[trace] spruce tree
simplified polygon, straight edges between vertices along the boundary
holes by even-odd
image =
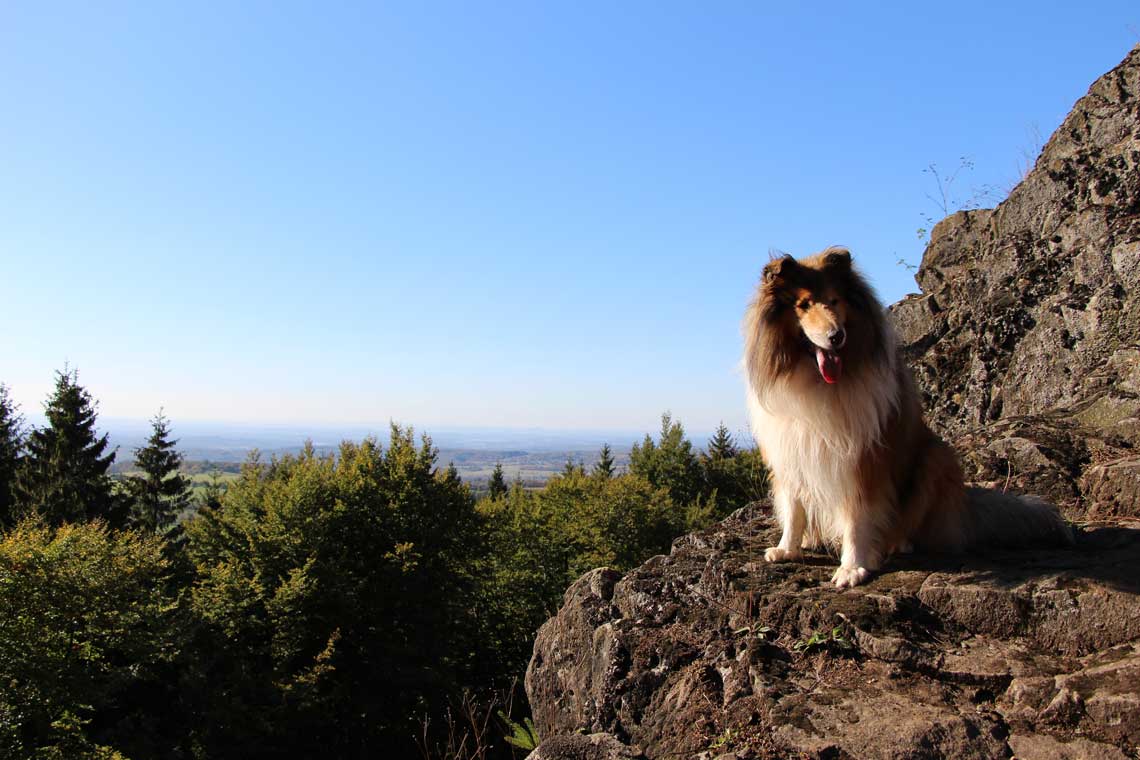
[[[22,418],[15,403],[11,400],[8,387],[0,383],[0,528],[6,527],[12,524],[15,510],[15,481],[23,447]]]
[[[701,475],[699,462],[680,422],[674,420],[668,411],[662,415],[661,430],[657,444],[647,435],[642,444],[633,446],[630,453],[629,472],[644,478],[656,487],[667,488],[675,506],[689,505],[697,499],[701,490]]]
[[[506,495],[508,490],[503,471],[502,463],[497,463],[492,474],[488,484],[489,496],[492,499],[496,499]]]
[[[572,477],[584,474],[584,467],[581,462],[575,463],[572,456],[569,455],[561,473],[562,477]]]
[[[759,451],[752,449],[740,449],[725,425],[721,423],[700,458],[704,481],[703,495],[706,499],[715,495],[716,517],[724,516],[734,510],[762,497],[767,489],[767,473]]]
[[[114,527],[121,527],[125,521],[125,503],[113,493],[109,470],[115,458],[115,452],[105,453],[108,446],[108,435],[99,436],[95,429],[96,405],[89,393],[78,384],[78,371],[65,371],[56,373],[55,391],[45,404],[46,427],[33,430],[26,440],[26,451],[17,478],[19,512],[37,514],[51,525],[101,518]]]
[[[209,480],[199,494],[197,500],[198,510],[215,509],[221,506],[222,498],[227,488],[221,477],[221,472],[216,468],[210,471]]]
[[[718,460],[729,459],[735,457],[739,452],[738,448],[731,434],[722,421],[716,431],[713,438],[709,441],[708,452],[709,459]]]
[[[462,482],[457,468],[453,461],[451,461],[441,475],[442,481],[450,485],[458,485]]]
[[[735,442],[725,425],[721,422],[706,449],[699,457],[704,481],[703,495],[707,498],[714,497],[717,503],[727,509],[738,507],[742,497],[741,484],[737,482],[737,474],[736,459],[738,452]]]
[[[600,451],[598,461],[595,463],[592,474],[609,479],[614,475],[615,470],[614,461],[611,448],[607,442]]]
[[[182,463],[182,455],[174,448],[177,441],[170,439],[169,421],[161,411],[151,420],[152,432],[145,446],[134,450],[136,466],[143,472],[142,476],[133,476],[128,479],[130,493],[133,500],[131,507],[131,524],[149,532],[164,533],[173,525],[179,513],[191,504],[190,481],[178,472]]]

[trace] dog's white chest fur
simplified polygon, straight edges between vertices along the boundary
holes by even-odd
[[[807,516],[807,536],[810,543],[837,543],[841,538],[841,510],[854,501],[859,488],[859,462],[866,449],[879,441],[892,409],[898,402],[898,389],[891,362],[880,368],[854,377],[846,377],[835,385],[825,385],[809,373],[796,373],[769,386],[759,393],[749,386],[748,403],[752,432],[784,495],[799,501]]]

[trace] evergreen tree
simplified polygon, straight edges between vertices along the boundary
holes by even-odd
[[[461,485],[461,478],[457,468],[453,461],[450,461],[441,476],[442,480],[449,485],[457,486]]]
[[[600,451],[599,460],[595,463],[592,474],[609,479],[615,474],[615,466],[611,448],[607,442]]]
[[[55,390],[44,406],[48,425],[33,431],[26,440],[26,453],[16,481],[21,512],[37,514],[50,524],[101,518],[114,527],[121,527],[125,521],[125,503],[114,494],[108,471],[115,458],[115,451],[105,454],[108,444],[108,435],[99,436],[95,429],[96,405],[89,393],[78,384],[78,371],[68,372],[57,372]]]
[[[642,444],[633,446],[630,453],[629,473],[645,478],[653,486],[667,489],[674,504],[680,506],[691,504],[700,494],[702,482],[699,462],[680,422],[673,420],[670,412],[662,414],[662,423],[659,440],[656,444],[647,434]]]
[[[205,485],[197,498],[198,510],[215,509],[221,506],[222,498],[226,491],[226,485],[223,481],[219,470],[215,468],[210,473],[209,480]]]
[[[703,481],[702,493],[707,505],[713,506],[708,519],[716,519],[727,515],[736,509],[762,497],[767,492],[767,472],[758,449],[740,449],[725,425],[721,423],[700,458]]]
[[[508,491],[501,463],[497,463],[488,484],[489,494],[489,498],[496,499],[506,495]]]
[[[7,386],[0,384],[0,528],[12,525],[15,508],[15,481],[23,447],[22,419],[15,403],[11,400]]]
[[[728,459],[737,456],[739,450],[731,434],[726,426],[721,422],[709,443],[707,456],[712,460]]]
[[[572,477],[578,475],[584,474],[584,466],[580,463],[574,463],[572,456],[568,456],[567,460],[560,475],[566,477]]]
[[[129,489],[133,502],[131,506],[131,521],[133,525],[149,532],[164,533],[172,526],[181,511],[191,506],[190,481],[178,472],[182,463],[182,455],[174,448],[177,441],[170,439],[170,423],[161,411],[151,420],[152,432],[145,447],[135,449],[135,463],[144,475],[129,477]]]

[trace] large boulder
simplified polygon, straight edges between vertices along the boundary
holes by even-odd
[[[708,531],[680,538],[669,555],[656,557],[623,577],[607,569],[590,572],[567,591],[561,611],[540,629],[525,683],[540,736],[605,733],[649,757],[954,757],[1122,757],[1140,747],[1140,521],[1086,527],[1072,550],[989,553],[985,556],[896,558],[868,585],[840,592],[826,583],[835,560],[823,557],[775,566],[762,562],[763,550],[779,537],[767,504],[755,504]]]
[[[958,448],[970,479],[988,486],[1049,496],[1083,527],[1072,549],[948,557],[896,556],[868,585],[840,592],[825,584],[836,560],[815,555],[800,563],[766,565],[762,550],[777,540],[769,504],[757,503],[709,530],[678,539],[669,555],[655,557],[624,577],[604,568],[585,575],[566,592],[563,608],[539,632],[525,684],[548,760],[627,751],[650,758],[858,757],[1119,758],[1140,756],[1140,540],[1140,287],[1140,47],[1092,86],[1046,145],[1034,168],[998,208],[957,213],[936,226],[917,276],[922,292],[890,307],[907,359],[913,367],[934,427]]]

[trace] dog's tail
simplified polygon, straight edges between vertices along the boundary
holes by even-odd
[[[1035,496],[1024,496],[1009,494],[991,489],[968,488],[963,533],[967,545],[1009,548],[1060,547],[1073,545],[1075,541],[1074,530],[1054,506]]]

